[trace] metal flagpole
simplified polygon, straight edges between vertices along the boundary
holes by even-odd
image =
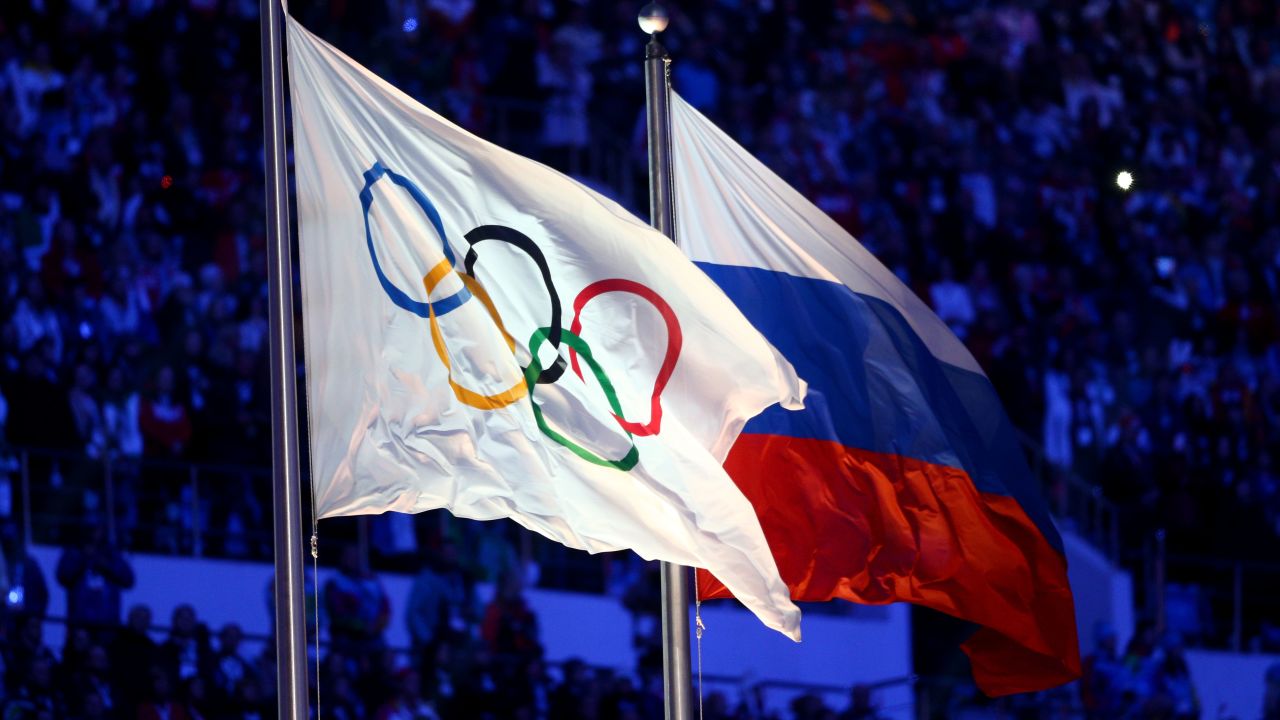
[[[303,555],[292,293],[292,260],[289,241],[289,216],[285,138],[283,55],[283,12],[280,0],[260,0],[260,11],[268,263],[274,503],[275,604],[278,717],[284,720],[308,720],[308,697]]]
[[[667,12],[658,3],[651,3],[640,10],[639,21],[642,30],[651,35],[645,55],[646,115],[649,169],[651,225],[675,242],[674,207],[672,189],[672,161],[670,140],[669,85],[669,55],[656,36],[668,26]],[[662,619],[665,713],[666,720],[690,720],[693,716],[690,657],[689,610],[690,601],[687,569],[677,564],[662,562],[661,567]]]

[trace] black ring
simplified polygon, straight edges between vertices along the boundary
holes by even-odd
[[[483,225],[469,231],[464,236],[470,245],[464,260],[464,272],[475,280],[474,266],[479,257],[475,245],[486,240],[495,240],[507,243],[521,250],[533,260],[539,269],[551,303],[551,318],[547,340],[558,350],[560,346],[562,333],[560,300],[553,283],[549,267],[545,257],[540,249],[529,237],[510,227],[498,225]],[[564,358],[558,354],[555,362],[540,372],[536,381],[539,384],[550,384],[556,382],[566,370],[567,364]]]

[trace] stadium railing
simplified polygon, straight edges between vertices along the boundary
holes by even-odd
[[[1280,629],[1276,609],[1280,607],[1280,562],[1233,559],[1200,555],[1167,553],[1162,531],[1157,531],[1147,547],[1147,558],[1142,579],[1145,590],[1142,603],[1158,634],[1176,633],[1188,646],[1237,652],[1280,652]]]

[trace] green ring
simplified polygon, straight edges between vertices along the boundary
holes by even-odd
[[[610,460],[599,456],[573,442],[551,428],[546,422],[539,406],[533,399],[537,380],[543,369],[537,352],[547,340],[552,328],[544,327],[534,331],[529,343],[530,363],[524,372],[530,402],[539,429],[550,438],[568,449],[580,458],[597,465],[629,471],[638,463],[639,453],[632,433],[624,430],[631,442],[631,449],[621,460]],[[588,345],[578,336],[567,330],[561,329],[561,342],[574,350],[587,363],[605,394],[612,412],[617,416],[622,417],[622,409],[615,390],[606,373],[594,358]]]

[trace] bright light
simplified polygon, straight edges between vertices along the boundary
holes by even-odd
[[[403,31],[407,33],[413,33],[418,27],[418,21],[416,17],[410,17],[405,20],[402,26]]]
[[[1134,179],[1130,172],[1126,171],[1121,171],[1116,178],[1116,184],[1121,190],[1128,191],[1132,185]]]
[[[638,22],[643,32],[650,35],[662,32],[667,28],[670,19],[667,11],[655,1],[644,6],[640,11],[638,17]]]

